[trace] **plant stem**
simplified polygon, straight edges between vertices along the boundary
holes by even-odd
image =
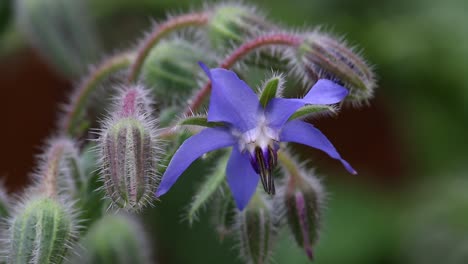
[[[227,57],[224,60],[220,65],[221,68],[229,69],[238,61],[244,57],[248,54],[257,49],[262,47],[274,45],[280,45],[287,46],[296,47],[301,44],[302,40],[300,36],[295,35],[286,33],[276,33],[272,34],[261,36],[243,44]],[[195,111],[201,106],[204,100],[209,93],[211,88],[211,82],[208,82],[190,101],[189,105],[184,112],[186,116],[192,116]]]
[[[300,182],[301,181],[300,172],[298,168],[299,167],[290,154],[285,151],[280,151],[276,154],[278,155],[278,159],[281,165],[288,173],[290,175],[288,184],[288,188],[292,188],[295,184],[296,182]]]
[[[161,24],[157,25],[155,29],[147,38],[140,47],[137,52],[137,56],[135,60],[131,66],[127,81],[128,83],[132,83],[136,81],[138,77],[144,62],[151,50],[158,41],[163,37],[177,29],[189,26],[200,26],[205,25],[208,21],[208,15],[205,13],[193,13],[174,17]]]
[[[111,74],[123,69],[129,66],[133,57],[133,53],[122,53],[114,56],[104,61],[93,70],[82,82],[76,89],[75,93],[72,97],[70,105],[67,107],[66,112],[61,121],[60,127],[63,132],[71,136],[75,136],[78,131],[77,123],[79,123],[81,119],[81,115],[86,107],[89,98],[92,93],[98,86],[100,82]]]

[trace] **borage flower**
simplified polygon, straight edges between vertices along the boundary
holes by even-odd
[[[226,147],[233,147],[226,169],[227,180],[238,208],[242,210],[248,203],[254,193],[260,177],[266,193],[275,194],[272,172],[277,162],[277,152],[280,146],[279,142],[293,142],[303,144],[323,151],[333,158],[339,160],[350,173],[356,174],[355,170],[341,157],[332,144],[317,128],[303,121],[289,119],[298,109],[308,104],[321,105],[335,104],[344,99],[348,93],[346,89],[331,81],[321,78],[302,99],[271,98],[264,108],[258,97],[250,87],[233,72],[222,68],[208,69],[205,64],[199,63],[211,80],[212,88],[207,118],[208,122],[222,122],[224,126],[205,129],[185,141],[176,152],[166,170],[156,194],[158,196],[164,195],[193,161],[205,153]]]

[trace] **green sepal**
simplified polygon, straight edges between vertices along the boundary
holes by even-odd
[[[215,127],[221,126],[225,125],[221,122],[210,122],[208,121],[206,116],[191,116],[181,119],[178,123],[179,126],[190,126],[190,125],[206,127]]]
[[[196,220],[198,213],[204,206],[213,196],[219,189],[225,181],[225,173],[229,156],[230,155],[223,155],[217,162],[213,172],[208,175],[205,180],[201,185],[194,197],[190,206],[187,214],[187,218],[190,224],[191,224]]]
[[[269,101],[277,96],[278,89],[281,83],[281,79],[278,75],[265,82],[267,83],[265,83],[260,96],[260,101],[261,105],[265,108]]]
[[[334,114],[336,113],[335,108],[331,106],[327,105],[307,105],[303,107],[302,107],[295,112],[289,119],[289,120],[293,120],[298,118],[305,117],[309,115],[314,114],[328,112]]]

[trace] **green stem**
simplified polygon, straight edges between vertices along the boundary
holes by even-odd
[[[65,114],[61,121],[60,127],[63,132],[71,136],[76,136],[79,132],[79,125],[82,120],[82,115],[86,108],[88,100],[99,85],[106,77],[120,70],[127,68],[131,63],[134,57],[132,53],[122,53],[105,60],[92,71],[76,89],[76,91],[72,98],[71,102],[67,109]]]
[[[161,24],[157,25],[153,32],[144,40],[140,48],[138,49],[136,58],[132,65],[131,65],[129,74],[127,79],[128,83],[133,83],[137,81],[139,75],[144,62],[146,58],[149,54],[152,48],[158,43],[160,39],[172,32],[178,29],[190,26],[203,26],[208,22],[209,18],[206,13],[194,13],[173,17]]]
[[[295,183],[302,181],[301,177],[300,176],[299,165],[296,163],[291,155],[285,151],[280,151],[276,154],[278,155],[278,160],[281,166],[287,171],[290,176],[289,179],[288,188],[291,188],[297,184]]]

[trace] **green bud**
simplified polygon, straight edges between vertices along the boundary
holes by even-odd
[[[57,71],[69,76],[76,76],[84,72],[87,68],[88,64],[95,62],[99,54],[99,49],[96,36],[84,1],[54,0],[17,0],[15,8],[16,12],[16,16],[20,29],[39,52],[52,64]]]
[[[306,77],[306,81],[314,82],[321,78],[330,79],[339,83],[349,89],[349,94],[345,100],[358,103],[369,99],[373,96],[373,92],[376,87],[375,77],[371,67],[367,64],[361,56],[345,45],[345,43],[341,42],[329,35],[316,31],[306,35],[303,42],[296,51],[296,68],[298,75]]]
[[[208,51],[198,45],[183,39],[164,40],[157,44],[151,51],[143,64],[141,76],[146,86],[150,88],[156,99],[159,103],[166,106],[183,100],[194,91],[198,86],[197,80],[202,71],[197,62],[202,61],[209,64],[215,61]]]
[[[221,4],[214,8],[211,13],[211,17],[208,26],[208,35],[212,44],[216,49],[220,49],[222,50],[232,46],[232,44],[238,44],[242,42],[247,38],[251,37],[260,32],[274,28],[255,9],[256,8],[249,7],[239,4],[230,3],[228,4]]]
[[[274,218],[271,207],[257,191],[247,207],[242,211],[237,213],[236,219],[237,225],[237,232],[239,235],[241,255],[242,255],[248,263],[259,264],[268,263],[270,259],[274,240],[277,234]]]
[[[212,221],[214,225],[216,231],[219,237],[220,241],[223,241],[226,236],[230,235],[233,231],[234,226],[235,222],[236,212],[236,206],[233,199],[229,194],[228,186],[224,183],[222,187],[223,191],[219,192],[210,204],[210,208],[212,211]]]
[[[68,206],[49,197],[40,196],[36,197],[32,197],[18,206],[8,223],[6,242],[8,246],[7,262],[20,264],[29,263],[62,263],[65,257],[75,235],[74,217],[69,205]]]
[[[322,216],[322,206],[324,198],[322,187],[318,179],[311,175],[307,176],[301,171],[298,175],[290,175],[288,184],[286,188],[284,199],[284,203],[286,210],[288,224],[299,246],[303,247],[309,259],[313,260],[313,251],[312,246],[318,239],[320,227],[320,223]]]
[[[141,224],[134,218],[124,214],[117,214],[115,215],[106,215],[92,225],[80,243],[81,248],[78,252],[78,256],[71,262],[79,264],[83,263],[92,264],[140,264],[151,263],[149,251],[150,247],[147,240]]]

